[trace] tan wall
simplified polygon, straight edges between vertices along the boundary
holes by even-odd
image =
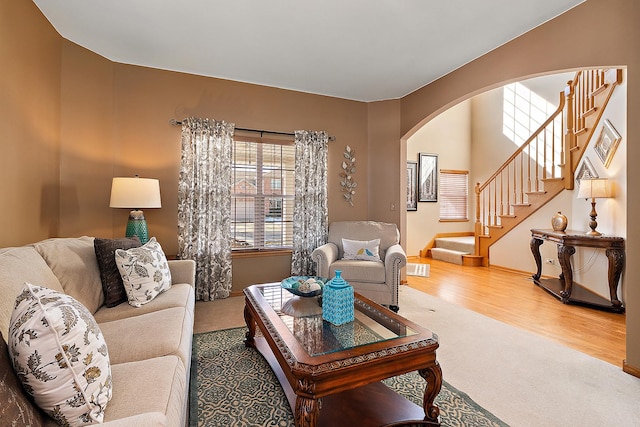
[[[589,0],[560,16],[502,46],[402,99],[401,111],[402,131],[404,140],[424,123],[461,100],[508,82],[547,73],[594,66],[627,66],[627,117],[640,117],[640,50],[637,42],[640,38],[640,27],[636,22],[640,12],[640,3],[634,0]],[[627,305],[627,364],[640,370],[640,287],[629,286],[626,291]],[[634,260],[640,258],[640,222],[631,219],[640,216],[640,197],[627,197],[627,259]],[[625,272],[627,283],[636,283],[640,277],[640,264],[627,261]],[[630,119],[627,124],[628,141],[640,140],[640,121]],[[640,145],[630,143],[627,148],[628,164],[634,164],[640,157]],[[628,167],[627,182],[640,182],[640,169]],[[373,194],[371,203],[378,202]],[[399,195],[404,189],[398,188]]]
[[[367,195],[364,191],[356,196],[353,209],[343,201],[339,185],[339,174],[344,145],[348,144],[358,152],[366,152],[366,104],[356,102],[234,82],[131,66],[116,65],[115,125],[118,149],[114,163],[114,174],[132,174],[137,172],[160,178],[164,208],[149,212],[148,219],[169,247],[176,250],[177,198],[177,182],[180,152],[180,127],[168,125],[168,120],[175,117],[180,119],[188,116],[207,117],[233,122],[239,127],[290,132],[297,129],[325,130],[337,138],[329,146],[329,207],[332,217],[351,217],[366,216]],[[366,178],[367,165],[366,156],[358,159],[358,174]],[[367,188],[365,178],[363,188]]]
[[[400,226],[399,219],[404,209],[405,203],[404,192],[401,199],[397,191],[400,184],[400,177],[397,170],[404,170],[405,156],[401,157],[398,149],[397,142],[400,136],[400,125],[399,116],[400,100],[390,100],[371,103],[368,106],[368,150],[365,154],[368,158],[370,165],[368,172],[369,178],[369,185],[360,189],[360,191],[369,193],[368,217],[364,219],[393,223]]]
[[[61,214],[60,227],[56,235],[63,236],[75,236],[84,235],[106,237],[124,234],[124,222],[118,223],[112,220],[112,215],[119,212],[108,208],[111,182],[114,171],[114,164],[117,142],[114,136],[113,63],[85,49],[65,40],[62,47],[62,97],[61,108],[60,203]]]
[[[63,193],[69,196],[62,198],[60,235],[77,235],[81,234],[115,236],[123,234],[128,212],[108,208],[111,177],[116,176],[132,176],[136,174],[160,179],[163,208],[145,210],[151,236],[157,236],[167,254],[177,254],[177,194],[181,127],[168,125],[169,118],[206,117],[233,122],[239,127],[290,132],[297,129],[325,130],[337,138],[329,148],[329,202],[330,220],[367,218],[367,178],[366,137],[367,115],[366,104],[362,103],[223,80],[113,63],[67,42],[64,51],[63,145],[64,149],[61,165]],[[255,273],[262,273],[262,281],[290,274],[290,256],[275,256],[267,259],[234,258],[234,293],[256,280]],[[352,207],[342,200],[338,176],[346,143],[363,156],[358,157],[356,178],[360,186]]]
[[[58,208],[59,198],[59,149],[60,137],[58,124],[60,115],[60,38],[31,2],[3,0],[0,4],[0,63],[2,67],[0,83],[0,222],[2,229],[0,236],[0,246],[20,245],[48,237],[57,231],[59,218]]]
[[[0,104],[3,153],[2,160],[2,209],[0,219],[6,226],[0,238],[0,246],[24,244],[53,236],[95,235],[107,237],[123,235],[128,211],[108,208],[111,177],[136,175],[160,178],[163,208],[145,210],[151,234],[157,236],[168,255],[177,253],[177,182],[180,153],[180,127],[168,125],[169,118],[207,117],[234,122],[241,127],[291,132],[297,129],[325,130],[337,138],[329,148],[329,202],[330,220],[361,219],[368,216],[367,104],[353,101],[114,63],[61,38],[32,3],[1,0],[0,57],[4,66]],[[289,274],[290,256],[276,256],[258,261],[260,268],[249,258],[234,259],[234,292],[259,279],[250,273],[262,272],[266,281]],[[359,153],[356,179],[360,186],[352,207],[342,199],[338,176],[346,143]]]

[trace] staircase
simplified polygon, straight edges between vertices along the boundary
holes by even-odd
[[[617,69],[604,70],[585,70],[577,72],[574,78],[560,94],[560,106],[514,153],[484,184],[477,183],[475,189],[475,256],[486,267],[489,263],[489,247],[529,216],[564,190],[572,190],[574,186],[574,174],[615,87],[622,80],[622,71]]]

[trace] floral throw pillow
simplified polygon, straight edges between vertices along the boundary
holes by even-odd
[[[98,325],[89,310],[71,296],[46,288],[26,283],[17,298],[11,319],[8,341],[8,347],[13,366],[25,390],[32,395],[36,404],[61,425],[80,426],[103,421],[104,411],[112,395],[112,382],[110,362],[106,343]]]
[[[135,307],[139,307],[151,301],[158,295],[171,287],[171,275],[166,257],[159,243],[152,237],[147,243],[140,247],[126,250],[117,249],[115,253],[116,264],[122,277],[129,304]]]
[[[344,252],[343,259],[348,260],[363,260],[381,262],[379,251],[380,239],[376,239],[367,241],[360,241],[356,240],[342,239],[343,250]]]

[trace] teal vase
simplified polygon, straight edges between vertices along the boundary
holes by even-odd
[[[342,325],[354,321],[354,292],[353,287],[349,285],[347,281],[342,278],[340,270],[336,270],[335,277],[324,286],[323,293],[322,311],[323,319],[334,325]]]

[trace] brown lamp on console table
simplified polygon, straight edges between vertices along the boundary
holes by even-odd
[[[593,236],[601,236],[600,232],[596,231],[597,223],[596,219],[597,213],[595,208],[596,204],[595,198],[607,198],[611,197],[611,193],[608,179],[604,178],[593,178],[591,179],[581,179],[577,198],[591,199],[591,208],[590,217],[591,221],[589,222],[590,230],[587,234]]]
[[[625,309],[617,294],[618,283],[624,266],[625,256],[625,242],[624,238],[601,235],[593,235],[588,232],[569,230],[563,232],[550,229],[531,229],[532,237],[530,245],[537,267],[537,272],[532,276],[535,283],[566,304],[575,304],[617,313],[624,313]],[[610,294],[610,301],[590,291],[578,284],[574,284],[571,263],[571,257],[575,252],[575,246],[582,247],[589,247],[605,249],[608,260],[608,282]],[[541,278],[542,262],[539,247],[546,241],[556,243],[558,247],[558,258],[562,271],[558,278]]]

